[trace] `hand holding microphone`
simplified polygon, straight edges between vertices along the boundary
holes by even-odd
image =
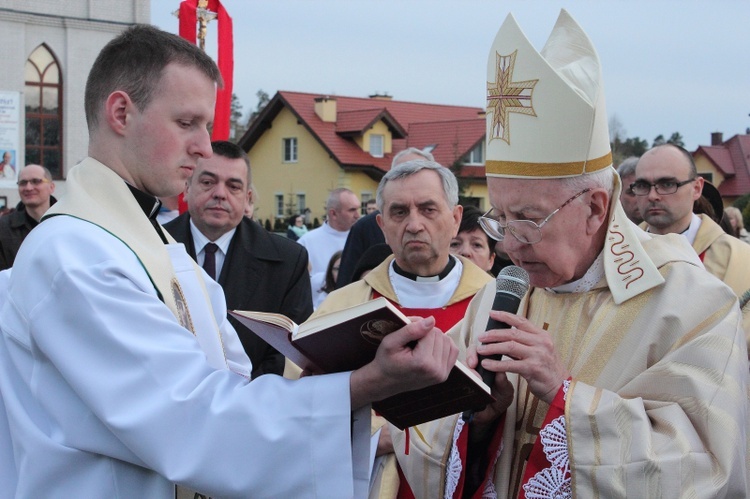
[[[542,327],[535,325],[525,318],[516,315],[521,300],[528,290],[529,284],[528,274],[522,268],[511,266],[503,269],[497,279],[497,290],[492,310],[514,314],[506,320],[512,324],[506,324],[489,317],[485,331],[515,327],[515,331],[501,331],[492,335],[496,338],[503,338],[497,343],[503,346],[495,350],[512,351],[512,357],[508,355],[500,372],[513,372],[525,379],[531,392],[541,400],[550,403],[564,380],[570,378],[570,373],[558,354],[552,336],[547,330],[547,323]],[[496,373],[485,369],[481,365],[482,358],[490,358],[494,360],[501,360],[501,355],[486,357],[478,354],[477,371],[488,386],[494,387]]]
[[[526,293],[529,287],[529,277],[527,272],[518,266],[509,266],[502,269],[496,279],[496,294],[493,303],[492,310],[499,311],[506,311],[515,314],[518,310],[521,299]],[[492,389],[495,383],[495,372],[484,369],[481,364],[483,356],[478,355],[478,361],[476,368],[484,383]],[[485,331],[511,327],[506,324],[489,317]],[[483,411],[480,409],[466,411],[463,415],[464,421],[473,421],[475,413]],[[489,357],[498,360],[502,356],[498,355]]]
[[[496,294],[493,303],[492,310],[509,312],[514,314],[517,313],[521,300],[528,290],[529,286],[529,277],[527,272],[522,268],[515,266],[509,266],[502,269],[496,279]],[[477,371],[488,386],[492,387],[494,382],[495,373],[487,370],[482,367],[481,362],[484,357],[479,355],[479,362],[477,366]],[[498,321],[490,317],[487,322],[486,331],[497,329],[510,328],[507,324]],[[500,360],[500,356],[492,356],[493,359]]]

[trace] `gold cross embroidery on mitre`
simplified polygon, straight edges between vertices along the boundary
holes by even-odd
[[[536,116],[533,106],[532,99],[533,90],[539,79],[516,82],[512,81],[517,51],[509,55],[501,55],[496,52],[496,61],[497,73],[495,82],[487,82],[487,112],[493,114],[490,140],[498,138],[510,144],[509,113],[513,112],[526,115]]]

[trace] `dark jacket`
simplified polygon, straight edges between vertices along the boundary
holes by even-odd
[[[299,324],[305,321],[312,313],[311,287],[308,271],[308,256],[305,248],[283,237],[270,233],[253,221],[244,217],[232,239],[218,281],[225,293],[228,310],[249,310],[284,314]],[[268,373],[283,374],[284,357],[274,349],[230,317],[230,321],[236,330],[246,352],[253,364],[253,378]],[[190,229],[189,214],[185,213],[163,226],[178,241],[184,243],[189,254],[195,259],[196,253]]]
[[[20,201],[16,207],[15,211],[0,217],[0,271],[12,267],[14,261],[22,242],[30,232],[38,223],[28,215],[24,204]],[[55,198],[51,196],[50,201],[51,205],[57,202]]]
[[[339,267],[339,272],[335,288],[339,289],[351,283],[354,272],[359,260],[367,249],[377,244],[381,244],[385,243],[385,237],[376,220],[376,215],[380,212],[376,211],[357,220],[350,230],[343,250]]]

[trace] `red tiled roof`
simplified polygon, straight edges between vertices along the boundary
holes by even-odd
[[[699,146],[694,154],[704,153],[719,171],[725,175],[725,180],[717,187],[721,195],[729,197],[741,196],[750,192],[750,135],[736,135],[718,146]]]
[[[405,135],[403,128],[388,112],[386,108],[377,108],[343,112],[337,113],[336,124],[336,132],[341,135],[359,135],[363,134],[378,121],[383,120],[390,128],[394,138],[403,138]]]
[[[442,165],[450,167],[453,163],[475,147],[477,143],[484,139],[485,129],[485,120],[477,116],[467,120],[445,121],[426,123],[414,123],[409,127],[408,132],[407,146],[423,149],[431,145],[437,145],[431,151],[436,161]],[[484,175],[484,169],[481,174]]]
[[[286,106],[344,169],[356,169],[368,172],[376,178],[389,170],[392,156],[409,146],[420,147],[437,143],[443,157],[436,155],[436,160],[448,167],[456,160],[443,152],[453,148],[454,138],[457,133],[461,138],[455,151],[461,156],[471,150],[484,136],[484,120],[479,114],[484,109],[472,107],[429,104],[390,100],[336,96],[337,122],[323,122],[315,112],[315,99],[324,96],[320,94],[278,91],[238,143],[247,152],[271,124],[274,118]],[[392,153],[382,158],[375,158],[361,149],[349,136],[357,130],[365,131],[371,125],[373,119],[383,119],[393,132]],[[450,136],[450,145],[437,141],[438,134],[441,141]],[[452,122],[444,127],[437,126],[440,122]],[[412,126],[419,139],[411,137]],[[428,139],[429,133],[435,133],[436,138]]]
[[[708,158],[713,164],[725,177],[735,175],[734,165],[732,163],[730,152],[723,146],[700,146],[699,149],[703,151]]]

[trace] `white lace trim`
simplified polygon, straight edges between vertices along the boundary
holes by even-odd
[[[544,427],[539,434],[545,455],[552,466],[538,472],[523,486],[527,499],[566,499],[572,497],[571,482],[567,444],[565,416],[560,416]],[[565,392],[567,387],[564,385]]]
[[[497,494],[492,477],[485,483],[485,487],[482,494],[482,499],[497,499]]]
[[[486,482],[482,495],[482,499],[497,499],[497,492],[495,488],[494,479],[494,470],[498,459],[502,451],[503,447],[503,442],[501,442],[498,450],[493,464],[491,470],[489,478]]]
[[[459,482],[462,470],[462,464],[457,442],[465,423],[462,418],[458,418],[454,431],[451,450],[447,463],[445,491],[444,499],[452,499],[454,495]]]
[[[597,257],[583,277],[578,280],[552,288],[546,288],[549,290],[556,293],[581,293],[589,291],[605,276],[603,251]]]
[[[564,395],[563,396],[563,400],[567,401],[567,396],[568,392],[571,382],[571,380],[566,380],[564,381],[563,382],[563,391]]]

